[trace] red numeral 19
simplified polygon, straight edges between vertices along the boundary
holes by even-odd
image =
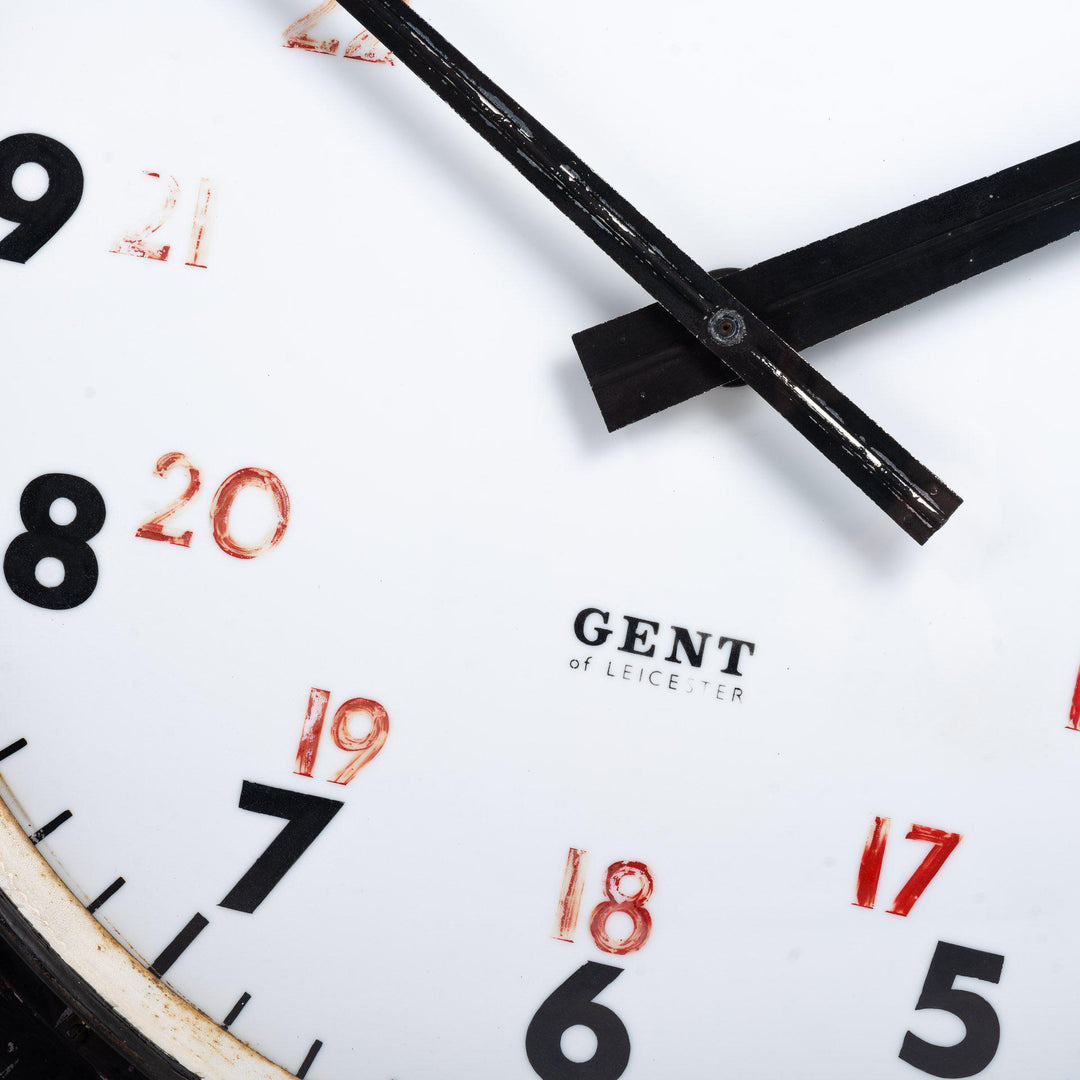
[[[361,769],[377,756],[385,744],[389,729],[389,716],[384,707],[376,701],[363,698],[353,698],[339,706],[331,723],[330,737],[335,746],[354,755],[329,781],[343,785],[349,783]],[[294,769],[294,774],[312,777],[330,697],[330,691],[311,688]],[[352,723],[362,717],[370,727],[361,737],[356,737],[351,730]]]
[[[961,834],[913,824],[905,839],[926,841],[934,845],[897,895],[888,912],[893,914],[907,916],[919,898],[961,840]],[[874,908],[890,825],[890,818],[876,817],[864,847],[858,875],[855,906]]]
[[[645,863],[625,860],[613,863],[607,868],[604,889],[606,899],[597,904],[590,917],[590,931],[598,948],[610,954],[623,955],[640,950],[648,939],[652,925],[651,916],[645,906],[651,896],[654,884],[651,872]],[[568,855],[557,912],[554,938],[570,942],[574,940],[579,917],[584,873],[585,851],[571,847]],[[630,929],[620,937],[610,932],[609,920],[618,914],[630,920]]]

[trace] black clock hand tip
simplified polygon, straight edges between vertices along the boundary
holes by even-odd
[[[355,17],[628,274],[637,281],[723,365],[743,379],[881,507],[921,543],[949,517],[940,504],[926,495],[941,482],[811,366],[748,307],[704,270],[402,0],[338,0]]]

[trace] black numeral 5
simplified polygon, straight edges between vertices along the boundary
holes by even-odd
[[[956,989],[953,985],[956,976],[966,976],[993,983],[999,982],[1004,960],[1003,956],[939,941],[915,1010],[938,1009],[958,1017],[966,1028],[965,1037],[953,1046],[941,1046],[925,1041],[910,1031],[906,1033],[899,1055],[903,1061],[935,1077],[948,1078],[970,1077],[984,1070],[994,1058],[1000,1041],[1000,1024],[995,1010],[984,998],[974,992]]]

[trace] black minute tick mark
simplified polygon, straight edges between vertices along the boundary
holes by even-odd
[[[0,751],[0,761],[4,760],[18,751],[28,746],[26,738],[20,738]]]
[[[153,962],[150,966],[150,970],[157,978],[161,978],[207,926],[209,921],[200,913],[196,913],[173,940]]]
[[[310,1068],[323,1045],[321,1040],[316,1039],[311,1046],[302,1064],[296,1074],[298,1080],[304,1080]]]
[[[87,906],[87,910],[91,915],[95,912],[115,894],[125,883],[124,877],[119,877],[111,884],[96,898]]]
[[[227,1031],[237,1018],[250,999],[251,995],[245,991],[241,996],[229,1012],[222,1024],[222,1028]]]
[[[64,823],[73,816],[71,810],[65,810],[43,826],[30,836],[30,840],[32,844],[37,845]]]

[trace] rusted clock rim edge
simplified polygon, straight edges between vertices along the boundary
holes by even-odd
[[[5,803],[0,798],[0,933],[101,1038],[154,1080],[294,1080],[293,1076],[239,1041],[156,978],[136,960],[92,917],[34,847]]]

